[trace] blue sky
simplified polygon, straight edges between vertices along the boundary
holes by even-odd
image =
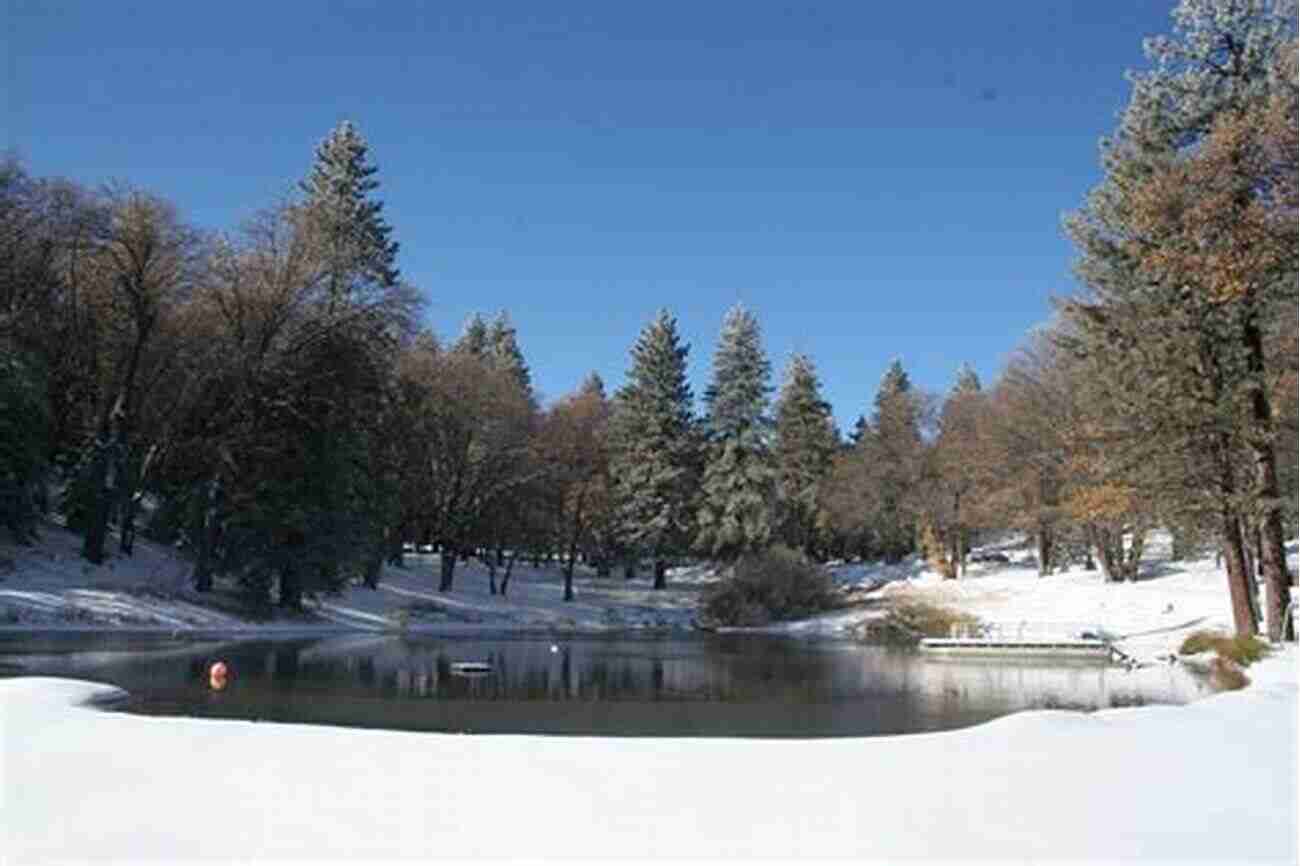
[[[1050,316],[1049,296],[1071,290],[1070,253],[1059,220],[1098,179],[1097,144],[1128,97],[1123,71],[1142,64],[1141,39],[1169,29],[1169,0],[783,4],[752,2],[565,3],[83,3],[10,0],[5,45],[10,86],[0,128],[33,172],[95,183],[120,178],[164,194],[201,226],[227,229],[284,193],[307,171],[315,144],[339,119],[353,119],[371,144],[405,276],[428,293],[430,325],[452,335],[473,310],[510,310],[543,395],[555,398],[593,369],[617,386],[637,332],[661,305],[673,309],[691,346],[697,396],[706,385],[714,339],[725,310],[739,300],[759,313],[777,370],[793,350],[813,355],[842,426],[866,409],[889,359],[898,355],[921,387],[945,391],[964,360],[990,381],[1028,328]]]

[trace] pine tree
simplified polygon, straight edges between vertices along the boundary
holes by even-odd
[[[823,399],[813,361],[805,355],[797,354],[791,357],[775,407],[775,452],[781,532],[787,545],[814,556],[818,542],[819,501],[823,483],[830,474],[839,443],[829,404]]]
[[[311,231],[323,248],[328,296],[332,305],[352,301],[367,284],[389,289],[397,284],[400,276],[396,263],[398,244],[391,239],[392,230],[382,216],[383,204],[371,195],[380,185],[374,177],[378,169],[369,162],[369,145],[350,121],[342,121],[316,148],[315,162],[308,176],[299,186],[305,196],[302,212]]]
[[[979,393],[981,389],[981,383],[976,371],[967,363],[963,363],[959,369],[952,393],[956,395]]]
[[[1125,451],[1107,464],[1124,468],[1120,482],[1130,486],[1141,472],[1161,496],[1177,503],[1177,521],[1215,523],[1223,545],[1238,632],[1253,633],[1250,579],[1242,573],[1241,524],[1258,522],[1265,538],[1266,579],[1270,587],[1270,635],[1279,634],[1289,590],[1283,555],[1271,418],[1259,323],[1277,315],[1277,308],[1294,310],[1295,271],[1258,273],[1233,282],[1252,289],[1228,300],[1215,291],[1216,267],[1180,268],[1178,223],[1213,214],[1238,226],[1242,223],[1208,197],[1222,171],[1208,172],[1209,183],[1192,183],[1185,163],[1214,150],[1215,129],[1280,96],[1294,105],[1295,86],[1280,59],[1294,65],[1294,20],[1281,5],[1255,0],[1182,0],[1173,12],[1175,35],[1148,40],[1145,47],[1153,68],[1132,76],[1133,92],[1114,136],[1102,141],[1103,182],[1090,193],[1083,207],[1067,219],[1065,228],[1081,253],[1075,271],[1090,293],[1063,305],[1071,328],[1066,343],[1110,380],[1107,449]],[[1199,225],[1185,236],[1195,256],[1207,255],[1228,268],[1254,261],[1257,257],[1238,249],[1225,254],[1226,232]],[[1240,479],[1238,466],[1255,466],[1254,478]],[[1241,442],[1237,438],[1241,430],[1255,430]],[[1294,244],[1293,209],[1289,234]],[[1129,422],[1117,431],[1116,418]]]
[[[522,391],[532,397],[533,393],[531,373],[518,342],[517,333],[507,313],[503,309],[493,320],[487,331],[487,342],[497,367],[506,372],[518,384]]]
[[[874,412],[870,435],[863,440],[870,453],[878,481],[881,506],[878,516],[878,533],[883,553],[887,559],[898,560],[914,548],[913,522],[907,506],[907,496],[918,480],[921,448],[919,405],[912,391],[910,379],[899,359],[894,359],[884,375],[874,400]]]
[[[765,549],[771,540],[774,518],[772,503],[776,479],[771,450],[771,423],[767,415],[770,365],[763,350],[759,325],[755,315],[737,305],[726,314],[714,358],[714,378],[706,394],[705,433],[708,441],[701,500],[697,544],[711,555],[729,561],[747,552]]]
[[[940,543],[943,573],[955,578],[965,572],[977,487],[985,470],[984,450],[979,421],[986,404],[978,376],[967,363],[959,368],[955,383],[943,405],[940,416],[938,437],[930,449],[927,478],[930,483],[928,527],[932,540]]]
[[[665,309],[641,333],[633,350],[627,384],[615,396],[611,437],[611,461],[620,536],[630,549],[646,552],[653,557],[655,588],[664,588],[667,558],[685,550],[689,543],[696,481],[696,446],[691,410],[692,394],[686,378],[686,359],[690,348],[680,341],[675,318]]]
[[[491,347],[491,340],[489,336],[488,327],[481,314],[476,312],[467,321],[462,329],[461,335],[453,345],[451,350],[483,358],[487,357]]]

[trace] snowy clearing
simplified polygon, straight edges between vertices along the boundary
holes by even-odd
[[[1252,668],[1253,686],[1181,707],[1146,707],[1082,714],[1064,711],[1023,712],[979,727],[941,734],[803,741],[472,737],[223,721],[135,717],[79,705],[117,690],[79,681],[39,678],[0,680],[4,752],[4,811],[11,862],[206,858],[342,860],[411,857],[858,857],[1022,860],[1026,858],[1296,861],[1296,654],[1288,650]]]
[[[338,595],[306,600],[306,614],[254,622],[241,609],[232,583],[221,579],[214,593],[199,594],[190,587],[191,563],[164,547],[138,540],[133,558],[114,556],[102,566],[94,566],[79,557],[81,538],[53,524],[46,524],[39,545],[24,547],[0,540],[0,627],[24,630],[46,628],[110,628],[237,633],[257,632],[434,630],[451,633],[468,629],[599,633],[646,630],[690,630],[701,591],[718,579],[716,570],[706,565],[670,570],[668,590],[653,591],[648,573],[628,582],[618,575],[603,579],[580,567],[575,575],[576,601],[564,602],[562,573],[557,563],[534,568],[523,562],[515,563],[507,597],[489,595],[488,570],[478,561],[458,564],[452,593],[437,592],[438,556],[408,553],[403,568],[386,567],[377,591],[353,584]]]

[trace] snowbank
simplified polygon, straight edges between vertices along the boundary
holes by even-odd
[[[1180,707],[1148,707],[1083,714],[1060,711],[1023,713],[959,732],[878,738],[800,741],[466,737],[223,721],[128,716],[76,705],[116,690],[90,683],[41,678],[0,680],[4,752],[4,811],[11,862],[217,858],[327,860],[413,857],[853,857],[1023,860],[1029,858],[1296,861],[1296,657],[1289,652],[1253,667],[1254,686]]]

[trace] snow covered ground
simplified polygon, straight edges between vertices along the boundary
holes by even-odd
[[[1031,711],[955,732],[891,737],[799,741],[472,737],[125,715],[82,706],[89,699],[111,697],[114,688],[72,680],[29,678],[0,680],[5,846],[10,862],[237,858],[241,860],[372,861],[414,857],[627,858],[806,858],[820,857],[1110,861],[1128,859],[1296,862],[1296,653],[1288,650],[1251,668],[1254,685],[1180,707],[1143,707],[1086,713]]]
[[[973,563],[968,574],[957,580],[945,580],[914,557],[895,565],[873,564],[842,565],[831,568],[839,584],[862,588],[866,599],[916,598],[959,610],[1012,634],[1023,627],[1026,635],[1064,637],[1082,630],[1100,631],[1127,655],[1146,661],[1175,651],[1189,633],[1202,629],[1232,630],[1232,617],[1225,574],[1212,555],[1184,562],[1169,561],[1167,536],[1158,532],[1147,548],[1139,581],[1107,584],[1099,571],[1085,571],[1079,566],[1040,578],[1031,554],[1010,544],[988,549],[1006,556],[1008,563]],[[853,633],[867,620],[885,616],[885,605],[835,612],[799,622],[775,624],[762,630],[779,633],[832,636]],[[1297,568],[1297,542],[1287,543],[1289,568]]]
[[[231,633],[409,629],[448,632],[480,630],[597,632],[690,629],[701,591],[719,578],[712,567],[694,566],[670,571],[668,590],[653,591],[648,573],[626,582],[621,575],[601,579],[580,567],[575,578],[576,601],[563,602],[563,578],[556,563],[535,569],[520,561],[514,568],[507,598],[490,595],[487,569],[478,561],[458,564],[452,593],[437,592],[438,557],[430,554],[407,555],[405,568],[386,567],[377,591],[351,585],[341,594],[307,601],[307,615],[255,623],[242,612],[233,587],[221,581],[215,593],[198,594],[190,586],[191,564],[164,547],[138,541],[133,558],[115,556],[98,568],[79,558],[80,538],[56,526],[47,525],[40,544],[29,549],[0,540],[0,628],[120,628]]]
[[[189,588],[190,564],[169,550],[142,542],[131,559],[117,557],[97,568],[79,559],[79,538],[51,524],[38,547],[24,548],[0,541],[0,628],[154,628],[180,632],[251,633],[382,631],[602,633],[691,630],[701,593],[720,578],[715,568],[697,565],[672,570],[666,591],[653,591],[647,573],[627,582],[619,575],[602,579],[580,568],[575,583],[576,601],[564,602],[561,569],[552,563],[536,569],[518,562],[506,597],[489,595],[487,569],[477,561],[458,565],[453,592],[436,591],[438,560],[433,554],[407,555],[405,568],[386,567],[378,591],[351,585],[342,594],[309,601],[307,615],[257,623],[242,615],[231,586],[203,596]],[[1008,562],[974,563],[962,580],[945,581],[914,556],[901,563],[835,563],[830,568],[834,580],[859,604],[806,620],[776,624],[757,631],[816,637],[848,637],[858,633],[866,621],[884,616],[891,598],[918,598],[961,610],[1006,630],[1060,636],[1084,630],[1105,632],[1125,654],[1147,661],[1172,651],[1197,628],[1230,628],[1231,617],[1225,575],[1212,556],[1186,562],[1168,561],[1168,539],[1158,533],[1148,546],[1141,581],[1107,584],[1099,572],[1076,568],[1039,578],[1030,552],[1012,541],[983,550],[1004,556]],[[1296,568],[1296,542],[1288,544],[1290,567]]]
[[[982,726],[941,734],[813,741],[468,737],[115,714],[82,705],[115,690],[69,679],[0,679],[2,842],[11,862],[224,858],[330,860],[423,857],[816,857],[1026,859],[1297,860],[1297,653],[1293,646],[1250,668],[1251,686],[1180,707],[1020,713]],[[1173,649],[1190,630],[1230,623],[1225,580],[1211,559],[1184,564],[1166,563],[1157,549],[1137,584],[1105,584],[1097,573],[1073,571],[1042,578],[1024,560],[978,566],[961,581],[943,581],[914,561],[894,566],[836,566],[836,580],[876,600],[906,593],[956,606],[989,622],[1092,623],[1121,638],[1121,647],[1144,658]],[[411,627],[598,630],[687,627],[700,588],[716,578],[705,570],[682,574],[678,588],[656,594],[642,581],[580,579],[577,603],[564,604],[557,569],[518,570],[508,600],[489,596],[478,566],[461,571],[450,596],[433,592],[434,559],[413,557],[410,570],[389,569],[379,592],[356,588],[315,608],[313,628],[385,630],[404,609]],[[146,623],[179,629],[265,629],[186,594],[184,564],[147,546],[133,561],[89,570],[78,561],[70,535],[67,550],[0,550],[12,565],[0,578],[0,600],[26,624]],[[846,634],[879,611],[863,607],[778,627],[787,633]]]

